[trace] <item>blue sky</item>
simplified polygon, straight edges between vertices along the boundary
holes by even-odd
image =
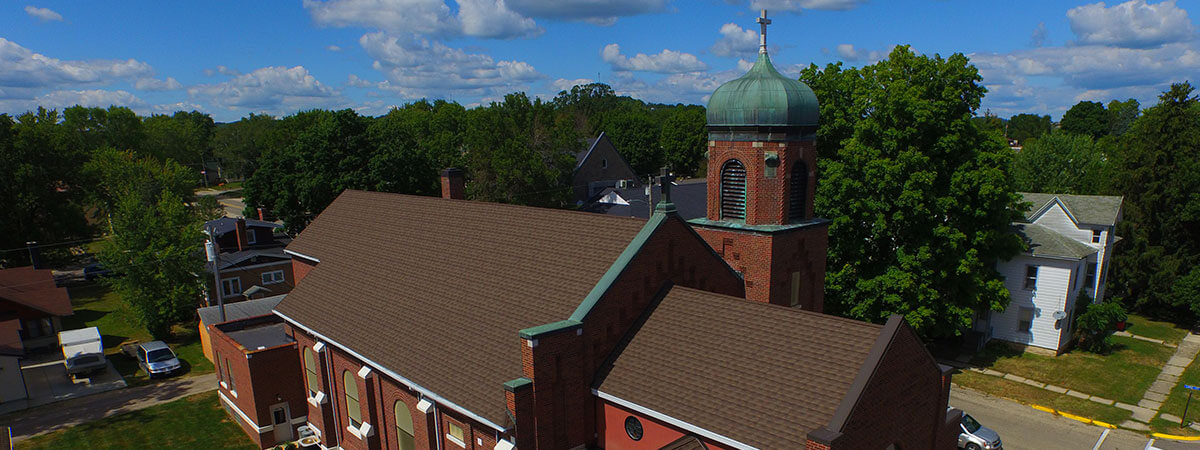
[[[863,0],[307,0],[296,2],[199,2],[165,1],[0,3],[0,113],[20,113],[38,106],[125,105],[145,114],[197,109],[229,122],[252,112],[284,115],[308,108],[352,108],[371,116],[419,98],[455,100],[465,105],[487,103],[517,90],[548,98],[578,82],[603,81],[621,93],[654,102],[703,104],[717,85],[742,74],[756,54],[758,9],[766,7],[773,22],[767,33],[773,61],[786,74],[796,76],[801,66],[839,61],[857,67],[883,58],[893,45],[908,44],[921,53],[966,53],[981,72],[989,92],[979,113],[989,110],[1001,116],[1030,112],[1058,116],[1077,101],[1135,98],[1148,107],[1171,82],[1196,79],[1200,71],[1200,45],[1189,9],[1197,9],[1196,2],[1146,1],[1095,3],[1063,1]]]

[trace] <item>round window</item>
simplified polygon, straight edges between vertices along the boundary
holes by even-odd
[[[632,440],[637,441],[643,437],[643,428],[641,423],[635,416],[628,416],[625,421],[625,429],[628,435]]]

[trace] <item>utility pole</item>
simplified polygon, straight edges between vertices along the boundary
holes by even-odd
[[[219,247],[217,243],[214,227],[206,225],[205,233],[210,238],[206,244],[206,252],[207,258],[212,267],[214,282],[214,287],[213,292],[216,298],[219,312],[220,322],[226,322],[226,317],[223,299],[221,282],[219,274]]]

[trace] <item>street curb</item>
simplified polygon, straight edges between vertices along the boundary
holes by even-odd
[[[1172,435],[1160,433],[1153,433],[1150,435],[1156,438],[1173,440],[1180,441],[1200,441],[1200,436],[1188,436]]]
[[[1115,429],[1119,427],[1112,424],[1064,412],[1050,408],[1034,404],[1029,405],[1034,409],[1053,414],[1083,423],[1110,429]]]

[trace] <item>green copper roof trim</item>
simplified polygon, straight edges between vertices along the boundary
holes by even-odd
[[[570,317],[571,320],[582,322],[612,285],[626,269],[633,259],[641,250],[658,228],[665,224],[668,218],[668,213],[656,211],[604,275]]]
[[[566,331],[582,326],[582,322],[575,320],[565,320],[519,330],[519,334],[522,339],[535,339],[547,335],[559,332]]]
[[[707,106],[707,126],[818,126],[819,106],[817,97],[810,87],[796,79],[788,78],[777,71],[766,53],[760,53],[757,61],[745,75],[722,85],[713,92]]]
[[[521,377],[509,381],[504,383],[505,389],[511,392],[515,392],[523,388],[529,387],[533,384],[532,380],[525,377]]]
[[[716,221],[705,218],[698,218],[687,221],[692,224],[698,226],[729,229],[734,230],[756,232],[770,234],[786,232],[818,226],[827,226],[832,221],[822,218],[814,218],[800,223],[796,223],[780,225],[748,225],[740,221]]]
[[[673,202],[660,202],[656,205],[655,210],[657,212],[668,213],[672,213],[677,212],[677,208]]]

